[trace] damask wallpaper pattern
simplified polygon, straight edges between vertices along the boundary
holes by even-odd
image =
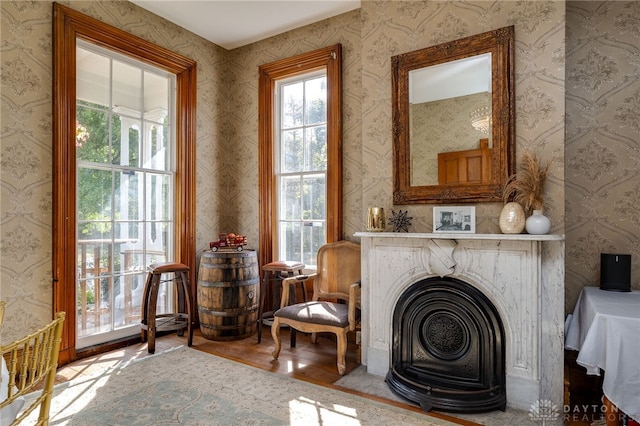
[[[1,339],[9,341],[33,331],[48,321],[52,314],[51,250],[52,222],[52,1],[1,1],[1,104],[0,195],[2,203],[0,209],[0,298],[8,302],[6,317],[20,318],[20,321],[4,321]],[[219,100],[227,98],[226,87],[219,70],[226,68],[226,57],[223,49],[126,1],[69,1],[60,3],[198,61],[197,136],[197,247],[204,247],[212,235],[216,235],[220,226],[218,212],[223,209],[215,191],[216,175],[223,166],[221,141],[226,110],[219,107]]]
[[[551,177],[548,182],[546,213],[552,219],[552,233],[563,233],[564,201],[564,29],[565,11],[564,2],[544,1],[479,1],[427,2],[367,1],[362,4],[363,25],[362,38],[363,95],[362,99],[363,143],[362,161],[363,165],[363,206],[377,206],[407,209],[414,218],[411,232],[430,232],[432,228],[432,205],[392,206],[392,164],[391,121],[389,115],[391,109],[390,60],[392,56],[510,25],[515,25],[516,119],[516,154],[526,149],[534,151],[544,160],[552,160]],[[502,203],[483,203],[476,206],[476,224],[478,233],[499,233],[498,219]]]
[[[566,275],[566,309],[572,309],[583,286],[598,286],[600,278],[600,252],[632,254],[632,288],[640,291],[640,157],[640,1],[615,2],[569,2],[567,18],[566,137],[565,151],[566,159]]]
[[[431,231],[431,206],[392,206],[391,89],[390,58],[394,55],[508,25],[516,25],[516,133],[517,153],[529,148],[553,163],[548,184],[546,210],[553,223],[552,233],[567,233],[567,311],[571,310],[582,285],[594,284],[597,252],[617,248],[638,252],[637,173],[637,112],[638,5],[634,2],[569,3],[570,17],[567,23],[569,66],[565,71],[565,1],[369,1],[363,1],[360,9],[228,52],[126,1],[66,1],[61,3],[198,61],[197,158],[197,250],[205,247],[211,236],[226,230],[245,233],[256,246],[259,202],[257,187],[258,65],[335,43],[343,44],[343,74],[344,238],[353,239],[353,233],[362,230],[368,205],[407,210],[414,219],[411,232]],[[0,225],[0,298],[9,302],[7,316],[21,317],[20,323],[4,328],[2,339],[11,340],[41,325],[51,317],[51,1],[4,1],[0,3],[2,31],[0,49],[1,72]],[[501,203],[476,204],[477,232],[497,233]],[[565,161],[565,72],[567,76],[567,156]],[[565,187],[568,213],[565,219]]]
[[[234,155],[228,161],[241,160],[229,177],[230,192],[225,191],[232,199],[226,200],[232,208],[221,218],[232,229],[240,228],[248,232],[253,241],[257,241],[258,217],[259,202],[258,197],[258,69],[260,65],[338,43],[342,44],[343,126],[342,148],[343,152],[343,236],[350,239],[354,232],[361,230],[361,176],[360,99],[361,95],[360,36],[360,11],[356,10],[239,48],[229,51],[229,76],[231,80],[229,127],[225,142],[228,151]]]

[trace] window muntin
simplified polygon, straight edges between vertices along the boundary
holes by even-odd
[[[76,346],[80,348],[104,341],[106,332],[112,339],[134,334],[138,331],[140,304],[146,273],[145,266],[156,261],[173,260],[173,203],[175,164],[173,124],[176,85],[175,75],[80,40],[77,47],[76,126],[77,194],[77,293],[78,317]],[[159,299],[159,311],[170,305],[171,293],[164,291],[167,297]]]
[[[325,70],[320,70],[276,81],[276,112],[275,116],[276,150],[276,162],[275,166],[277,195],[278,258],[299,261],[312,268],[315,266],[317,249],[326,242],[326,228],[327,132],[327,79]]]

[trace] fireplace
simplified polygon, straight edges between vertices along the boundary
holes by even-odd
[[[362,264],[362,361],[368,372],[387,380],[395,392],[404,386],[404,382],[412,381],[418,384],[405,392],[417,403],[445,410],[451,401],[441,395],[436,398],[420,396],[434,390],[429,380],[439,385],[437,373],[406,366],[414,376],[401,378],[395,373],[406,368],[397,366],[394,351],[407,351],[409,346],[416,347],[415,340],[398,342],[398,335],[404,333],[393,321],[397,306],[418,303],[405,300],[405,292],[414,286],[428,286],[441,280],[452,288],[451,283],[464,283],[464,288],[480,294],[480,315],[501,341],[500,346],[468,349],[481,354],[483,365],[463,380],[477,381],[476,387],[489,395],[492,388],[497,395],[504,391],[507,407],[528,410],[537,402],[549,401],[559,407],[563,404],[564,267],[564,238],[560,235],[541,235],[382,233],[361,232],[354,235],[361,238]],[[424,329],[437,334],[438,327],[454,327],[459,315],[439,306],[432,317],[433,307],[420,307],[423,311],[410,327],[422,328],[416,339],[424,339]],[[458,342],[450,349],[430,349],[441,357],[457,357],[463,350],[463,344]],[[504,366],[490,371],[485,364],[487,353],[491,354],[489,363],[499,362]],[[455,409],[470,412],[477,408],[463,402]],[[491,409],[503,409],[501,397],[497,397],[496,402],[491,402]],[[478,338],[465,336],[469,345],[477,343]],[[432,356],[416,353],[412,357]],[[475,374],[479,379],[469,378]]]
[[[395,393],[419,405],[426,411],[433,409],[456,412],[475,412],[505,410],[506,402],[504,347],[504,329],[498,312],[489,299],[474,287],[453,277],[423,279],[409,287],[400,297],[393,315],[393,335],[391,367],[386,377],[387,383]]]

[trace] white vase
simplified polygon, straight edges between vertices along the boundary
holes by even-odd
[[[543,215],[543,210],[533,210],[532,215],[527,218],[525,223],[525,227],[528,233],[535,235],[540,235],[547,234],[550,229],[550,219]]]
[[[519,203],[515,202],[510,202],[505,204],[500,214],[499,221],[499,226],[503,234],[520,234],[525,227],[525,214],[523,209]]]

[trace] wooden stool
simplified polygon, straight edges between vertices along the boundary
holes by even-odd
[[[149,265],[149,271],[143,294],[142,303],[141,338],[143,343],[148,340],[148,352],[152,354],[155,352],[155,339],[157,331],[177,330],[178,335],[182,335],[185,328],[187,329],[188,339],[188,346],[192,346],[193,335],[191,310],[192,306],[188,275],[189,267],[181,263],[169,262],[160,262]],[[177,302],[178,312],[156,315],[159,287],[162,282],[175,282],[177,286],[177,292],[178,298]],[[161,275],[171,273],[175,274],[174,278],[161,280]]]
[[[294,261],[276,261],[267,264],[262,267],[264,273],[260,291],[260,300],[258,316],[258,343],[261,342],[263,319],[272,318],[274,313],[280,306],[280,300],[276,292],[272,291],[272,298],[271,311],[263,312],[264,300],[267,287],[271,282],[275,281],[281,283],[284,274],[288,277],[296,276],[294,274],[302,275],[305,264]],[[304,281],[300,281],[304,301],[307,300],[306,290]],[[295,330],[291,329],[291,346],[295,347]],[[294,289],[290,298],[291,303],[295,303],[296,298]],[[275,290],[275,286],[271,289]]]

